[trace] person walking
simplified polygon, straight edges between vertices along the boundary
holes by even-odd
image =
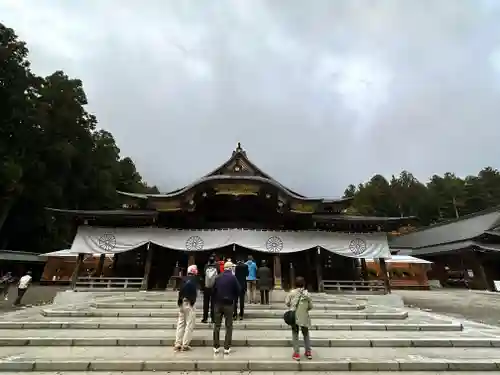
[[[285,305],[290,309],[294,311],[295,321],[291,323],[292,335],[292,343],[294,352],[292,358],[295,360],[300,360],[299,343],[299,328],[302,333],[304,339],[305,355],[307,359],[312,359],[312,352],[310,336],[311,318],[310,320],[309,312],[313,307],[312,299],[309,293],[305,288],[305,281],[303,277],[297,277],[295,281],[296,289],[292,290],[285,298]]]
[[[25,275],[20,278],[18,285],[18,294],[16,299],[13,306],[17,306],[21,305],[21,301],[26,292],[31,284],[32,280],[32,272],[28,271]]]
[[[213,333],[213,345],[214,354],[218,354],[220,350],[220,332],[222,321],[222,317],[224,317],[225,325],[224,354],[229,355],[232,339],[234,302],[238,297],[240,293],[240,286],[235,276],[232,272],[234,264],[227,261],[224,266],[224,272],[217,277],[214,287],[215,315],[215,321]]]
[[[238,298],[234,303],[234,309],[233,318],[236,319],[238,310],[238,299],[239,301],[239,320],[243,320],[244,314],[244,307],[246,291],[246,279],[248,275],[248,267],[240,257],[237,262],[235,269],[235,276],[239,284],[240,288],[240,292]]]
[[[253,303],[257,303],[256,300],[256,280],[257,266],[251,255],[249,255],[246,264],[248,268],[247,285],[248,297],[248,301],[251,305]]]
[[[273,286],[273,278],[271,270],[267,265],[266,260],[262,260],[261,266],[257,271],[257,287],[260,292],[260,303],[263,305],[270,305],[269,294]]]
[[[8,301],[8,295],[10,286],[13,281],[12,273],[11,272],[7,272],[0,280],[0,292],[1,298],[2,298],[6,301]]]
[[[198,270],[196,265],[190,265],[187,270],[187,275],[182,280],[178,295],[178,304],[179,310],[174,347],[174,351],[186,351],[191,349],[190,344],[195,324],[196,317],[195,304],[197,298],[198,288]]]
[[[213,287],[215,283],[216,278],[219,273],[219,266],[216,261],[213,255],[209,257],[208,263],[204,266],[204,278],[203,301],[203,312],[202,323],[207,323],[208,318],[210,309],[210,319],[213,324],[214,320],[214,312],[213,291]]]

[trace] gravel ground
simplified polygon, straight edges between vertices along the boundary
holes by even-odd
[[[402,296],[406,306],[419,308],[430,312],[445,314],[449,316],[463,318],[481,323],[500,326],[500,293],[481,291],[472,291],[457,289],[441,289],[443,290],[421,291],[397,290],[392,293]]]
[[[64,290],[69,287],[53,286],[43,286],[34,284],[30,287],[23,298],[22,303],[27,306],[32,306],[52,303],[53,300],[58,291]],[[11,286],[9,290],[8,301],[0,300],[0,312],[6,312],[13,311],[20,308],[18,307],[14,307],[13,304],[17,296],[17,290],[15,286]]]

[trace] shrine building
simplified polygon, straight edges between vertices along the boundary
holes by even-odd
[[[377,259],[381,268],[385,270],[385,259],[391,256],[386,234],[415,221],[413,217],[400,218],[355,216],[344,214],[353,198],[313,198],[302,195],[282,185],[251,162],[239,143],[230,158],[210,173],[183,188],[162,194],[140,194],[128,192],[118,192],[123,200],[122,207],[114,210],[74,210],[47,208],[57,220],[72,220],[77,230],[69,253],[78,256],[77,275],[82,273],[80,266],[86,254],[113,255],[112,275],[118,277],[143,277],[143,290],[165,289],[171,278],[191,264],[197,264],[201,271],[212,253],[218,258],[245,259],[251,254],[258,264],[265,259],[274,273],[276,288],[291,288],[295,276],[304,276],[311,291],[321,289],[325,280],[359,280],[361,270],[366,269],[365,259]],[[99,276],[103,272],[101,264],[93,274]]]

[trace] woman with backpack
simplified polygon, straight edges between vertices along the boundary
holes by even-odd
[[[214,256],[212,255],[209,259],[204,269],[204,278],[203,301],[203,314],[202,323],[207,323],[208,319],[209,311],[210,309],[210,317],[212,324],[214,321],[214,311],[213,292],[213,288],[215,284],[215,280],[219,272],[218,265]]]
[[[305,287],[305,281],[303,277],[297,277],[295,282],[296,288],[287,295],[285,299],[285,305],[290,309],[284,314],[285,322],[291,326],[292,332],[292,342],[294,352],[292,358],[295,360],[300,360],[299,337],[299,328],[302,333],[304,339],[305,353],[305,357],[308,359],[312,359],[312,351],[310,337],[311,320],[309,314],[309,312],[313,307],[311,296]]]

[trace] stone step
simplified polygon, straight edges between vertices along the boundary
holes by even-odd
[[[43,315],[49,317],[140,317],[150,317],[155,318],[178,317],[178,310],[158,310],[154,311],[134,309],[102,310],[93,309],[85,310],[69,310],[47,309],[42,311]],[[324,312],[310,311],[311,318],[349,319],[406,319],[408,316],[408,312],[365,312],[351,311],[340,312],[332,311]],[[248,318],[272,318],[283,319],[284,308],[282,311],[250,311],[244,315]]]
[[[314,349],[330,347],[335,348],[366,348],[373,347],[396,348],[483,348],[500,347],[500,339],[476,338],[431,338],[425,339],[414,338],[400,339],[396,338],[358,339],[350,338],[326,339],[313,337],[310,342]],[[47,347],[56,346],[60,347],[67,346],[90,346],[107,347],[118,346],[122,347],[133,346],[155,347],[160,346],[173,347],[175,333],[164,338],[140,337],[116,338],[104,336],[100,337],[58,338],[45,336],[0,338],[0,347],[13,346],[32,346]],[[232,347],[292,347],[291,339],[261,338],[238,338],[239,335],[233,335]],[[191,347],[213,347],[213,339],[194,337],[191,343]],[[221,334],[222,340],[225,336]]]
[[[147,320],[143,322],[137,322],[137,318],[129,322],[124,322],[117,318],[112,320],[108,320],[104,318],[96,321],[51,321],[23,322],[19,321],[7,322],[0,322],[0,329],[71,329],[150,329],[154,330],[163,329],[176,329],[176,320],[157,322],[151,322]],[[353,322],[326,324],[313,324],[311,328],[313,330],[335,331],[339,330],[362,331],[463,331],[463,326],[459,323],[448,323],[444,324],[426,323],[407,323],[406,321],[402,323],[378,323],[366,322],[358,323],[354,321]],[[290,330],[289,326],[274,319],[274,323],[259,321],[255,322],[239,321],[234,323],[238,329],[263,330]],[[202,326],[202,323],[197,323],[197,327]],[[207,327],[214,326],[208,322]]]
[[[235,348],[229,356],[214,355],[212,348],[195,348],[189,352],[176,353],[163,347],[77,347],[4,347],[0,362],[0,371],[50,371],[54,372],[65,371],[223,371],[375,371],[444,371],[449,370],[460,371],[500,371],[500,351],[496,348],[414,348],[318,348],[314,350],[314,360],[303,359],[299,362],[291,360],[291,348],[272,347]]]
[[[284,375],[284,372],[280,371],[214,371],[189,371],[189,375],[277,375]],[[465,374],[464,371],[448,371],[405,371],[404,375],[487,375],[491,375],[493,371],[467,371]],[[151,373],[155,375],[187,375],[186,371],[128,371],[126,375],[145,375]],[[29,375],[88,375],[87,371],[59,371],[55,372],[45,371],[41,372],[37,371],[30,371]],[[376,371],[376,374],[372,371],[355,371],[355,375],[395,375],[395,371]],[[318,371],[287,371],[285,375],[318,375]],[[321,371],[320,375],[353,375],[352,371]],[[93,371],[92,375],[122,375],[121,371]],[[19,375],[19,372],[8,372],[2,372],[2,375]]]
[[[156,303],[112,303],[95,303],[90,306],[99,309],[178,309],[177,303],[172,302]],[[329,311],[333,310],[352,311],[363,310],[367,306],[354,304],[348,305],[326,305],[320,304],[322,305],[314,305],[314,310],[321,311]],[[248,311],[257,310],[278,310],[282,311],[287,308],[282,304],[263,305],[255,304],[246,304],[244,309]],[[198,306],[203,306],[203,302],[199,302]]]

